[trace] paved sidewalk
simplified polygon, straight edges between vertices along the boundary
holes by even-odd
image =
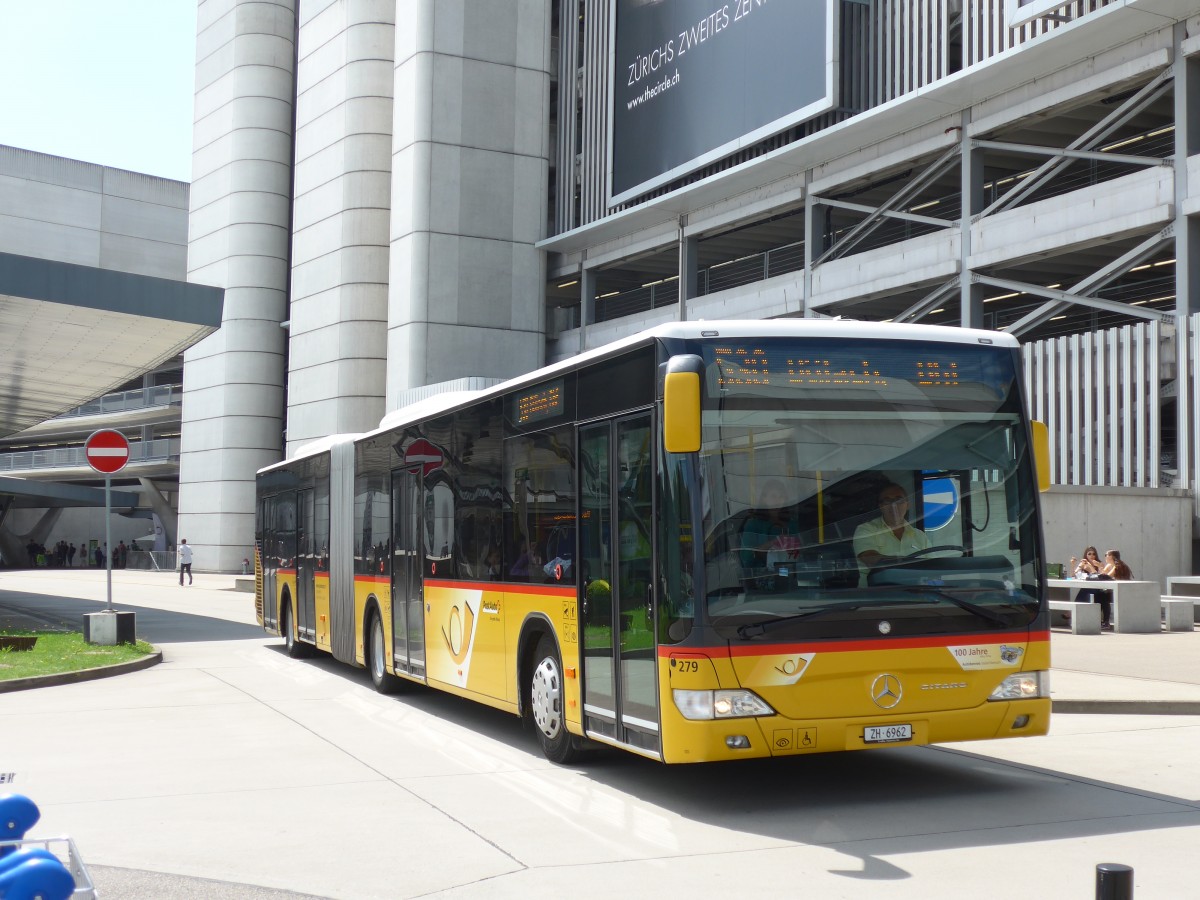
[[[1107,632],[1097,636],[1076,635],[1056,630],[1052,634],[1052,663],[1051,688],[1055,712],[1080,713],[1109,713],[1200,714],[1200,631],[1152,634],[1119,634]]]
[[[1052,666],[1051,687],[1056,713],[1178,714],[1200,715],[1200,629],[1188,633],[1075,635],[1060,629],[1052,632]],[[104,571],[78,570],[0,571],[0,627],[81,627],[81,613],[104,609],[107,593]],[[120,597],[136,593],[139,612],[139,636],[151,641],[173,639],[175,635],[155,634],[155,618],[146,608],[156,606],[165,611],[176,611],[191,590],[204,597],[202,629],[212,630],[212,618],[227,619],[232,630],[243,631],[235,624],[254,625],[252,596],[235,588],[246,576],[197,573],[194,587],[178,587],[172,573],[127,570],[114,571],[114,607],[121,609]],[[162,605],[147,599],[147,587],[162,590]],[[245,637],[262,637],[261,630],[245,631]],[[174,621],[173,631],[185,627]]]

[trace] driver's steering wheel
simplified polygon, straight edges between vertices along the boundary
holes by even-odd
[[[919,550],[902,558],[906,560],[914,559],[937,552],[946,551],[957,551],[965,556],[965,548],[960,545],[937,545]]]

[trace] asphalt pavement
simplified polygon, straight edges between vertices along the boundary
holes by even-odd
[[[1052,697],[1056,713],[1200,715],[1200,630],[1173,633],[1076,635],[1061,629],[1052,630]],[[239,582],[246,583],[246,576],[200,573],[192,587],[178,587],[165,578],[168,573],[122,570],[113,574],[117,587],[113,608],[136,611],[138,637],[155,645],[190,640],[230,640],[262,637],[262,630],[254,623],[252,595],[236,589]],[[81,628],[81,615],[107,608],[107,584],[104,571],[78,569],[63,571],[59,580],[50,572],[23,573],[18,570],[0,574],[0,628]],[[204,613],[188,614],[178,606],[189,590],[205,593]],[[156,604],[140,589],[151,585],[164,591],[162,604]],[[138,586],[138,603],[121,602],[122,588]],[[221,602],[210,600],[213,591],[220,592]]]
[[[363,870],[352,849],[328,861],[329,879],[290,877],[312,857],[298,837],[327,776],[331,781],[322,816],[345,829],[355,828],[347,797],[366,807],[380,790],[369,778],[397,763],[397,745],[381,757],[379,735],[358,735],[363,722],[394,737],[402,715],[409,730],[424,706],[449,702],[436,697],[419,698],[411,708],[374,698],[360,673],[344,667],[291,667],[254,622],[253,595],[236,589],[241,576],[198,574],[193,587],[178,587],[171,573],[127,571],[113,572],[114,608],[136,612],[138,637],[168,649],[166,665],[152,671],[84,685],[0,695],[0,770],[20,768],[11,790],[21,790],[24,777],[53,829],[64,821],[106,865],[90,864],[92,876],[103,898],[227,898],[231,900],[284,900],[315,895],[294,893],[296,887],[319,891],[315,896],[347,896],[334,886]],[[1113,741],[1134,742],[1129,716],[1160,716],[1164,730],[1200,713],[1200,633],[1074,635],[1057,629],[1052,635],[1052,693],[1056,713],[1112,713]],[[82,614],[106,608],[107,590],[104,572],[79,570],[63,572],[0,572],[0,627],[80,627]],[[249,691],[287,712],[287,727],[298,728],[296,770],[314,779],[311,802],[290,791],[268,793],[279,776],[276,745],[265,743]],[[343,773],[330,760],[326,737],[306,745],[315,727],[294,700],[280,700],[285,688],[310,703],[336,697],[337,720],[347,730],[356,768]],[[245,862],[254,854],[239,835],[221,833],[231,814],[251,823],[271,804],[293,814],[294,825],[273,814],[268,820],[283,833],[264,840],[279,856],[274,886],[264,886],[263,866]],[[543,770],[524,733],[513,729],[514,748],[492,741],[497,760],[481,760],[452,741],[449,757],[483,769],[518,770],[524,780]],[[557,794],[534,795],[540,805],[578,800],[596,804],[597,818],[606,823],[613,812],[594,793],[604,785],[547,766],[545,778],[560,780]],[[103,828],[109,804],[128,822],[140,822],[136,849]],[[1023,742],[999,742],[1015,757],[1018,784],[1031,777],[1019,767],[1040,766],[1045,757]],[[432,718],[417,730],[423,745],[442,746],[461,724]],[[464,878],[489,865],[502,872],[508,860],[488,858],[496,844],[487,842],[477,854],[459,859]],[[1128,779],[1146,778],[1158,790],[1167,792],[1170,756],[1159,772],[1142,759]],[[77,718],[89,741],[75,750],[62,747],[63,716]],[[154,721],[162,737],[143,734],[141,749],[109,731],[140,727]],[[493,728],[488,709],[453,706],[457,718]],[[16,748],[4,739],[5,723],[27,729],[46,728],[47,738],[25,733]],[[210,836],[211,846],[181,847],[173,839],[188,830]],[[406,761],[406,771],[425,785],[438,785],[442,776]],[[427,823],[427,833],[406,838],[441,846],[445,835]],[[199,819],[186,828],[168,823],[176,807]],[[411,819],[402,817],[377,827],[402,832]],[[655,776],[657,769],[628,764],[635,778]],[[1160,746],[1173,732],[1150,730],[1146,739]],[[953,768],[943,753],[937,780]],[[386,890],[364,888],[360,896],[388,896]],[[840,798],[832,807],[844,818],[847,808]],[[974,757],[962,757],[972,773],[979,767]],[[72,773],[72,761],[85,759],[89,764]],[[882,759],[907,761],[903,750]],[[157,846],[161,863],[146,864]],[[1160,842],[1139,851],[1151,858]],[[506,824],[497,834],[521,834]],[[632,793],[645,794],[649,782]]]

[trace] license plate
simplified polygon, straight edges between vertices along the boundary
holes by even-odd
[[[893,724],[884,726],[867,726],[864,731],[863,739],[866,744],[888,743],[908,741],[912,739],[912,724]]]

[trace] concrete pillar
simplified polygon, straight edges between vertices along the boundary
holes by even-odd
[[[546,230],[550,139],[545,121],[550,89],[550,0],[403,0],[396,4],[395,65],[390,278],[388,307],[387,410],[394,409],[410,390],[469,377],[495,378],[512,376],[539,366],[544,358],[544,257],[534,246]]]
[[[585,266],[580,272],[580,325],[579,334],[580,340],[579,353],[587,349],[586,336],[588,327],[595,322],[595,306],[597,278],[595,270]]]
[[[960,323],[962,327],[983,328],[983,286],[973,282],[970,261],[972,250],[971,229],[973,216],[983,210],[984,190],[984,170],[982,152],[972,147],[969,131],[971,116],[970,109],[962,112],[962,122],[960,130],[961,149],[960,156],[961,160],[960,269]]]
[[[1186,23],[1178,23],[1174,30],[1174,118],[1175,245],[1177,334],[1176,339],[1177,363],[1177,420],[1176,425],[1179,486],[1196,491],[1197,448],[1200,444],[1200,419],[1196,407],[1200,390],[1190,349],[1190,315],[1200,311],[1200,219],[1183,214],[1189,195],[1188,158],[1200,152],[1200,116],[1194,108],[1200,101],[1200,61],[1184,56],[1182,45],[1187,36]],[[1194,528],[1200,524],[1200,497],[1196,497],[1194,512]]]
[[[805,171],[804,182],[804,251],[803,296],[801,300],[801,311],[804,316],[810,316],[811,300],[813,288],[814,262],[826,249],[823,229],[819,220],[819,205],[813,202],[812,193],[812,169]]]
[[[698,237],[686,235],[687,216],[682,216],[680,220],[678,290],[679,294],[678,307],[679,321],[688,320],[687,305],[688,301],[697,296],[698,286]]]
[[[386,353],[393,88],[396,4],[391,0],[342,0],[301,5],[297,70],[294,205],[288,361],[287,452],[304,443],[330,434],[366,431],[376,428],[384,412]]]
[[[188,279],[226,288],[222,328],[185,353],[178,534],[195,547],[197,570],[238,571],[254,540],[255,470],[281,458],[285,335],[279,324],[286,318],[290,210],[295,43],[295,0],[200,0],[198,14],[193,176],[190,197]]]

